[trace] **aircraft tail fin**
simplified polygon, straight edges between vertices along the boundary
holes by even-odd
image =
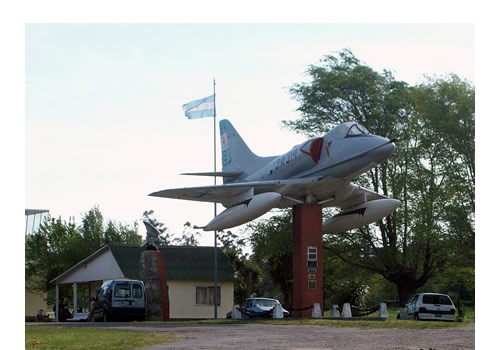
[[[233,126],[228,120],[221,120],[219,124],[220,126],[221,145],[222,157],[222,172],[241,172],[240,176],[233,178],[224,178],[224,183],[229,182],[236,182],[244,180],[244,179],[276,157],[261,157],[256,155],[252,152]]]

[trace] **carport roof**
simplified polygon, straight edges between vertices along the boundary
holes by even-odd
[[[43,213],[47,213],[50,211],[47,209],[25,209],[25,216],[39,214]]]

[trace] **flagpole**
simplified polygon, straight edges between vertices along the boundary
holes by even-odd
[[[217,319],[217,310],[218,298],[217,287],[218,283],[217,268],[217,232],[215,229],[214,234],[214,319]],[[216,117],[215,88],[216,82],[215,84],[215,77],[213,80],[214,104],[214,127],[213,131],[214,135],[214,185],[218,184],[217,183],[217,178],[215,174],[217,170],[216,165]],[[217,215],[217,204],[218,203],[214,202],[214,217],[218,216]]]

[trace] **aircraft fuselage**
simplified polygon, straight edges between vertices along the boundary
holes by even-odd
[[[312,138],[299,145],[294,146],[290,151],[273,159],[266,165],[247,177],[244,181],[258,181],[300,178],[315,176],[330,176],[334,178],[349,180],[385,161],[395,150],[394,144],[387,138],[366,133],[349,134],[352,128],[359,130],[357,123],[346,123],[338,126],[320,138]]]

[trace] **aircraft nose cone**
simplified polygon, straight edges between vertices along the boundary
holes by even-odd
[[[381,163],[383,162],[391,156],[395,151],[396,147],[394,143],[387,139],[384,139],[384,142],[382,146],[378,148],[374,151],[374,158],[377,163]]]

